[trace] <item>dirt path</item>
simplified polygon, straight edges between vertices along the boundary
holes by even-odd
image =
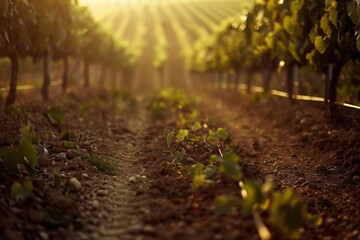
[[[92,195],[96,195],[87,203],[83,204],[84,208],[82,212],[82,217],[89,222],[84,224],[85,228],[82,231],[75,234],[72,239],[90,239],[141,239],[143,228],[141,221],[142,214],[148,212],[147,203],[147,197],[138,195],[139,189],[145,191],[148,184],[145,169],[140,168],[138,161],[142,147],[144,144],[144,139],[141,133],[147,126],[147,115],[143,106],[139,106],[138,110],[129,114],[125,122],[122,122],[121,127],[125,132],[114,132],[110,133],[108,129],[116,130],[116,122],[109,121],[104,129],[100,130],[97,136],[92,136],[101,142],[96,144],[98,149],[104,151],[106,149],[111,156],[116,159],[116,175],[112,177],[103,175],[103,179],[95,180],[93,183],[94,190]],[[93,205],[100,206],[94,212]],[[89,142],[93,142],[90,137]]]

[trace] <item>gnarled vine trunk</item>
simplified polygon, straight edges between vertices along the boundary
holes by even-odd
[[[89,88],[90,86],[90,77],[89,73],[90,69],[90,64],[88,62],[84,62],[84,86],[85,88]]]
[[[19,59],[17,54],[15,53],[14,53],[9,56],[9,57],[11,64],[11,72],[10,87],[9,94],[6,100],[6,105],[10,105],[14,103],[16,98],[16,93],[18,77],[19,63]]]
[[[287,69],[286,76],[286,85],[288,96],[289,99],[291,103],[293,103],[295,102],[294,95],[294,82],[298,80],[299,74],[299,68],[298,64],[294,63],[291,63]]]
[[[272,76],[272,71],[271,67],[272,67],[270,64],[264,68],[262,73],[263,83],[263,88],[265,93],[269,93],[270,89],[270,87]]]
[[[64,57],[63,60],[64,67],[63,69],[62,84],[62,88],[63,94],[65,94],[67,90],[69,77],[68,78],[69,74],[68,75],[69,71],[69,66],[68,57]]]
[[[341,64],[329,64],[327,73],[326,78],[325,102],[326,106],[326,114],[330,114],[330,117],[333,118],[336,116],[336,106],[337,90],[337,86],[340,73],[343,65]]]
[[[249,95],[252,91],[252,86],[253,74],[252,72],[248,72],[247,75],[246,90]]]
[[[240,78],[241,74],[240,70],[236,69],[235,71],[234,80],[234,90],[237,91],[238,89]]]
[[[51,55],[50,50],[47,50],[43,55],[43,83],[41,91],[43,99],[43,100],[47,101],[50,99],[49,94],[49,90],[51,82]]]

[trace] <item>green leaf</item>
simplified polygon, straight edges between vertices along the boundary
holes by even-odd
[[[35,146],[30,143],[29,141],[25,140],[21,140],[19,143],[19,150],[23,157],[26,157],[30,162],[32,167],[36,167],[38,164],[38,159],[37,152]]]
[[[194,189],[195,190],[204,185],[206,178],[206,177],[204,174],[204,165],[200,163],[198,163],[192,166],[191,167],[189,171],[190,171],[190,175],[192,176],[192,189]]]
[[[220,215],[229,213],[231,211],[239,207],[241,203],[240,199],[237,197],[221,195],[217,197],[214,203],[215,212]]]
[[[328,17],[329,17],[328,14],[326,14],[321,18],[320,22],[320,26],[324,33],[325,33],[330,39],[333,31],[330,25],[330,21]]]
[[[330,5],[328,12],[329,12],[329,19],[332,24],[336,27],[338,26],[338,22],[337,24],[338,19],[337,4],[337,2],[336,1],[332,1],[331,7]]]
[[[18,183],[20,182],[16,182],[12,185],[11,190],[11,197],[17,201],[24,200],[32,195],[33,190],[33,186],[31,180],[28,178],[26,178],[23,183],[23,184]]]
[[[298,54],[295,44],[292,42],[290,42],[289,45],[289,51],[293,57],[296,61],[301,62],[301,60]]]
[[[4,148],[0,149],[0,157],[2,160],[3,165],[9,170],[13,172],[18,173],[18,168],[17,166],[18,164],[23,162],[23,156],[17,149],[10,147],[6,148]]]
[[[25,126],[20,129],[20,133],[22,137],[22,139],[26,140],[33,144],[39,144],[40,142],[40,137],[36,132],[34,128],[29,126]]]
[[[185,140],[184,139],[188,136],[189,132],[187,129],[180,129],[178,132],[177,137],[176,135],[176,140],[177,142],[181,142]]]
[[[253,210],[255,206],[261,204],[266,200],[265,196],[262,192],[260,186],[255,183],[256,182],[248,181],[244,181],[244,189],[246,192],[246,197],[244,197],[242,205],[243,210],[245,214],[250,214]]]
[[[217,170],[216,167],[211,166],[207,166],[204,171],[205,176],[208,178],[212,177],[216,174]]]
[[[224,140],[228,139],[229,136],[227,131],[226,130],[222,128],[218,128],[216,132],[216,135],[219,137],[223,138]]]
[[[327,46],[325,42],[321,36],[317,36],[315,40],[315,46],[317,50],[318,50],[320,54],[324,54],[327,48]]]
[[[208,137],[208,141],[213,142],[215,142],[217,140],[217,136],[215,132],[211,130],[209,130]]]
[[[304,0],[295,0],[295,1],[293,0],[291,3],[291,10],[293,14],[293,15],[297,16],[299,12],[303,6],[304,4]]]
[[[74,221],[73,217],[70,216],[61,212],[58,208],[51,207],[47,207],[46,209],[45,207],[44,217],[44,221],[47,226],[52,227],[66,227],[73,223]]]
[[[168,147],[169,149],[170,147],[175,135],[175,133],[176,132],[172,131],[168,133],[166,139],[166,143]]]
[[[4,110],[5,115],[12,118],[15,118],[23,120],[25,124],[28,124],[29,118],[28,120],[28,115],[22,107],[16,107],[13,105],[8,105],[10,106],[6,106]]]
[[[360,8],[359,4],[355,1],[350,1],[347,6],[347,12],[349,17],[353,23],[357,26],[359,26],[360,22]]]
[[[196,131],[202,128],[202,126],[200,122],[199,121],[195,121],[193,125],[191,126],[191,130],[194,131]]]
[[[270,209],[270,215],[269,219],[270,223],[286,236],[286,237],[291,239],[300,237],[301,229],[304,225],[310,222],[317,224],[321,224],[321,220],[317,217],[312,217],[307,211],[307,207],[305,203],[297,196],[294,193],[291,189],[286,189],[284,193],[273,193],[272,203]]]
[[[173,152],[172,153],[173,161],[181,162],[182,161],[184,157],[186,152],[185,149],[180,149],[182,150],[177,150]]]
[[[230,152],[224,154],[223,158],[219,158],[218,160],[220,161],[220,172],[222,172],[231,177],[235,180],[238,181],[243,177],[243,175],[240,168],[237,164],[239,157],[235,154]]]
[[[57,167],[57,168],[54,169],[54,184],[57,191],[58,189],[58,192],[61,188],[62,181],[61,176],[61,169]]]
[[[283,20],[283,26],[286,31],[291,35],[293,35],[295,30],[295,25],[294,27],[293,19],[289,16],[285,16]]]
[[[65,122],[65,113],[61,107],[57,106],[50,108],[47,112],[47,116],[49,121],[53,126],[61,128]]]

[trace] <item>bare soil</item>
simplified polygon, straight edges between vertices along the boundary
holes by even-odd
[[[235,194],[239,191],[235,182],[220,178],[216,188],[212,187],[193,192],[190,187],[190,177],[171,170],[171,161],[165,142],[166,133],[177,126],[175,119],[155,120],[148,111],[146,98],[140,98],[136,106],[125,103],[125,110],[119,111],[120,98],[92,92],[68,95],[65,99],[48,103],[29,101],[24,105],[32,123],[41,136],[41,144],[48,149],[50,155],[41,157],[39,173],[34,182],[34,197],[25,201],[15,202],[10,195],[11,184],[19,178],[1,168],[0,239],[259,239],[251,216],[245,216],[239,212],[223,216],[216,215],[212,207],[215,196],[225,193]],[[310,212],[322,215],[324,222],[320,227],[304,229],[302,239],[360,239],[359,152],[359,125],[356,111],[346,114],[352,117],[336,123],[326,121],[320,105],[301,103],[293,106],[283,99],[271,98],[266,101],[255,102],[236,93],[216,91],[201,93],[203,101],[199,108],[203,114],[211,118],[216,126],[225,127],[238,145],[236,152],[241,158],[240,164],[246,176],[259,182],[271,175],[279,192],[288,187],[292,188],[308,202]],[[59,104],[66,109],[66,129],[79,131],[81,136],[75,149],[64,149],[60,132],[50,125],[44,114],[49,107]],[[111,159],[115,176],[110,176],[96,168],[83,154],[94,154]],[[48,207],[59,209],[62,216],[68,216],[73,220],[68,224],[57,223],[51,225],[46,214]],[[58,166],[61,170],[62,187],[59,191],[54,188],[55,170]],[[188,165],[202,160],[203,156],[195,151],[185,160]],[[81,184],[81,189],[74,191],[69,182],[74,176]],[[283,238],[272,229],[274,240]],[[1,116],[2,129],[9,123]]]

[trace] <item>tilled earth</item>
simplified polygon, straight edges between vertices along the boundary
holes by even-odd
[[[170,158],[165,142],[165,137],[169,130],[176,127],[175,119],[155,120],[147,109],[147,99],[139,99],[138,105],[128,104],[126,100],[88,92],[81,96],[71,94],[64,100],[45,104],[41,102],[26,102],[25,107],[33,124],[42,137],[41,145],[48,149],[49,154],[41,156],[38,178],[34,181],[34,197],[24,202],[16,202],[10,198],[11,184],[18,178],[1,169],[0,226],[0,239],[7,239],[259,239],[252,218],[238,212],[223,216],[215,215],[212,207],[215,196],[225,193],[235,194],[239,191],[236,183],[223,179],[216,188],[201,189],[195,193],[190,189],[190,178],[169,169]],[[253,179],[263,179],[272,175],[278,191],[288,187],[292,188],[308,202],[310,211],[321,215],[325,221],[320,227],[304,229],[303,239],[360,239],[359,152],[359,125],[355,117],[343,124],[334,124],[326,122],[319,107],[301,104],[291,107],[286,101],[271,99],[267,102],[255,103],[238,95],[221,92],[205,93],[199,110],[213,119],[216,125],[226,128],[239,145],[237,152],[241,159],[240,164],[246,176]],[[64,149],[60,132],[49,124],[44,115],[48,107],[61,104],[66,110],[66,120],[65,129],[79,131],[78,146],[74,149]],[[112,168],[108,175],[89,162],[88,157],[95,155],[110,161]],[[54,183],[57,168],[61,169],[62,189],[56,190]],[[48,207],[60,209],[60,216],[48,216]],[[186,160],[190,162],[199,157],[194,154]],[[69,224],[64,223],[64,216],[72,218]],[[276,233],[273,239],[281,239]],[[2,117],[1,124],[6,124]]]

